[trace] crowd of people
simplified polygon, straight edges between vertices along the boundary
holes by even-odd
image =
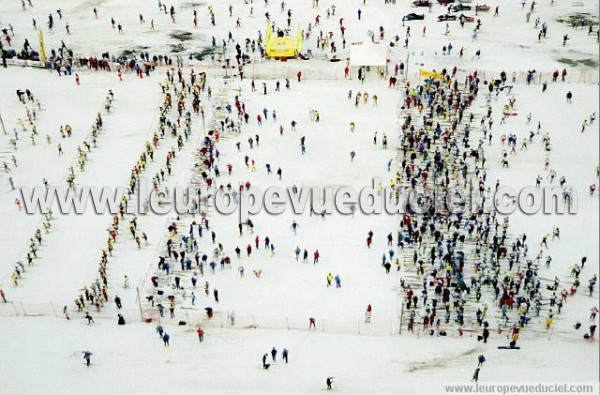
[[[408,320],[408,331],[414,331],[417,324],[426,332],[445,335],[449,328],[457,328],[458,335],[462,335],[464,326],[481,333],[486,342],[491,321],[498,326],[499,331],[508,325],[522,329],[531,326],[532,317],[546,316],[544,328],[551,330],[555,314],[560,314],[560,307],[576,294],[581,282],[582,267],[577,266],[567,284],[556,276],[553,280],[544,279],[543,258],[549,259],[547,237],[542,238],[541,248],[537,252],[526,234],[509,234],[509,218],[483,209],[501,183],[497,179],[494,189],[488,185],[486,161],[487,136],[491,145],[494,114],[491,105],[479,124],[482,130],[476,130],[475,114],[471,107],[479,95],[492,95],[502,87],[500,81],[481,81],[476,71],[460,82],[454,72],[450,73],[443,69],[444,80],[427,80],[422,84],[405,88],[405,115],[401,140],[402,161],[390,184],[401,196],[403,189],[418,186],[432,190],[437,187],[442,195],[453,187],[466,187],[469,183],[480,186],[474,212],[457,213],[436,209],[436,205],[426,213],[408,211],[403,217],[397,234],[396,245],[406,251],[403,267],[409,269],[403,282]],[[588,295],[594,294],[596,279],[592,276],[587,287]],[[510,112],[515,104],[514,98],[509,98],[506,110]],[[530,140],[542,144],[538,131]],[[501,159],[503,166],[507,163],[507,154],[505,150]],[[569,187],[562,181],[559,186],[565,190]],[[547,159],[551,150],[544,149]],[[422,205],[431,203],[424,199]],[[593,324],[588,333],[593,333]]]
[[[535,178],[536,187],[546,184],[561,187],[563,200],[570,204],[574,196],[565,175],[552,165],[552,133],[539,122],[526,138],[515,133],[494,138],[496,120],[502,125],[515,115],[519,104],[504,70],[495,78],[483,78],[476,69],[463,76],[456,65],[417,82],[406,77],[404,62],[394,62],[388,79],[378,75],[381,89],[397,90],[400,98],[400,132],[369,130],[374,147],[397,148],[398,156],[388,162],[389,185],[397,205],[408,190],[417,187],[443,194],[457,187],[477,186],[475,210],[457,213],[435,204],[435,195],[425,196],[398,218],[398,225],[381,236],[366,228],[366,248],[381,251],[381,267],[387,275],[399,274],[403,300],[401,326],[409,333],[426,333],[432,336],[462,336],[465,331],[474,331],[482,342],[508,334],[508,348],[517,349],[521,333],[551,331],[571,299],[583,293],[594,296],[598,276],[582,251],[565,275],[548,276],[552,262],[551,247],[560,248],[560,229],[556,227],[539,241],[513,228],[508,218],[486,208],[494,202],[494,194],[502,185],[500,180],[488,180],[488,171],[493,167],[510,168],[518,152],[539,146],[544,154],[540,164],[548,176]],[[156,129],[150,141],[146,142],[131,170],[126,194],[106,231],[106,245],[100,252],[97,276],[81,289],[73,303],[90,325],[94,323],[90,310],[100,313],[111,300],[119,312],[123,306],[116,287],[130,288],[128,275],[116,281],[109,276],[115,245],[128,234],[139,250],[148,245],[148,234],[138,226],[138,217],[130,212],[142,175],[151,175],[153,189],[169,195],[168,180],[179,152],[190,147],[195,153],[192,184],[197,190],[189,212],[166,224],[166,238],[160,242],[157,263],[143,289],[148,317],[161,321],[155,330],[166,348],[172,339],[162,326],[174,320],[182,324],[181,308],[196,308],[198,287],[205,293],[204,320],[211,320],[219,310],[220,291],[205,277],[233,267],[242,279],[247,271],[241,259],[259,255],[264,259],[275,256],[277,244],[286,233],[256,234],[251,217],[237,223],[240,242],[219,236],[210,222],[214,220],[206,208],[211,195],[227,192],[234,201],[254,186],[251,179],[240,178],[237,183],[220,181],[225,169],[229,177],[244,167],[252,173],[260,169],[282,181],[286,163],[261,162],[255,154],[264,141],[256,131],[272,123],[280,134],[297,131],[298,122],[294,119],[288,127],[278,120],[282,112],[268,107],[251,114],[241,92],[259,95],[286,93],[305,81],[302,69],[283,81],[258,82],[253,78],[244,81],[249,60],[256,52],[265,57],[264,40],[260,31],[256,37],[235,37],[229,30],[218,47],[216,36],[212,36],[212,58],[219,48],[237,59],[234,66],[229,59],[222,59],[244,85],[235,97],[214,99],[205,74],[184,66],[183,56],[150,55],[147,51],[127,58],[104,53],[99,56],[78,56],[64,43],[56,50],[51,48],[45,67],[70,76],[74,67],[116,72],[120,80],[124,71],[133,71],[142,79],[160,66],[166,66],[166,79],[160,84],[161,98]],[[336,57],[338,46],[345,50],[348,24],[339,16],[339,33],[321,31],[321,14],[300,33],[306,41],[317,38],[311,48]],[[41,104],[28,89],[16,94],[25,107],[25,116],[19,119],[10,143],[15,153],[26,132],[34,146],[38,137],[36,121]],[[382,92],[354,87],[365,82],[367,71],[361,67],[356,83],[344,98],[351,111],[366,108],[376,114]],[[76,149],[76,167],[82,172],[102,130],[103,120],[99,112],[85,141]],[[27,265],[32,266],[42,245],[42,230],[52,231],[53,215],[47,214],[29,242],[26,254]],[[586,340],[595,340],[597,307],[592,305],[590,316],[570,324]],[[320,265],[319,246],[297,245],[290,256],[298,262]],[[244,162],[220,164],[222,138],[234,138],[236,151],[243,154]],[[288,27],[278,27],[269,11],[264,14],[270,30],[288,34],[295,13],[282,1],[280,8]],[[175,24],[181,23],[175,7],[158,1],[158,9]],[[340,274],[331,270],[326,277],[325,287],[343,288]],[[199,126],[191,120],[198,117],[213,117],[202,138],[196,138]],[[18,56],[27,60],[37,55],[26,37]],[[324,122],[322,111],[307,103],[310,121],[315,124]],[[19,259],[10,278],[16,287],[26,267]],[[267,370],[277,359],[276,347],[262,357],[262,367]],[[157,153],[164,153],[164,162],[154,174],[146,174]],[[305,156],[312,141],[298,133],[300,157]],[[66,180],[68,187],[75,190],[77,169],[70,167]],[[538,41],[547,36],[548,24],[536,18],[535,27],[540,27]],[[67,139],[75,132],[68,123],[60,127],[60,139]],[[110,114],[115,96],[110,90],[103,105],[105,113]],[[385,39],[384,27],[370,31],[372,41]],[[368,302],[363,323],[375,321],[372,304]],[[13,27],[3,37],[9,47],[16,47]],[[220,15],[209,5],[210,26],[216,27]],[[582,122],[581,134],[595,122],[595,112]],[[205,339],[204,322],[196,323],[199,343]],[[243,23],[230,4],[228,18],[236,18],[236,29]],[[500,160],[489,160],[492,147],[500,147]],[[477,381],[485,358],[481,356],[472,380]],[[335,4],[324,11],[327,18],[337,17]],[[47,31],[55,29],[56,17],[48,15]],[[125,26],[111,18],[111,26],[121,34]],[[256,279],[262,277],[262,265],[250,268]],[[227,323],[235,328],[235,311],[228,311]],[[209,116],[200,99],[213,100]],[[345,83],[350,84],[350,65],[344,66]],[[294,220],[289,228],[295,236],[301,226]],[[536,70],[528,71],[527,86],[535,80]],[[453,47],[450,42],[441,49],[449,57]],[[116,323],[125,326],[126,318],[120,311]],[[479,20],[472,39],[475,43],[482,25]],[[316,319],[310,316],[308,330],[316,329]],[[505,102],[502,111],[494,110],[496,100]],[[195,29],[199,23],[196,9],[191,19]],[[409,46],[410,28],[405,31],[405,47]],[[89,366],[92,352],[86,351],[83,356]],[[536,2],[532,2],[527,15],[528,24]],[[365,16],[360,8],[355,13],[360,22]],[[349,131],[354,134],[357,124],[350,120]],[[283,348],[282,358],[287,364],[289,351]],[[554,71],[552,83],[558,83],[559,71]],[[18,183],[10,176],[9,182],[13,191]],[[574,101],[569,90],[565,107]],[[56,146],[59,156],[64,154],[60,141]],[[140,12],[139,25],[146,25],[146,19]],[[474,105],[485,102],[483,114]],[[254,14],[252,1],[243,4]],[[350,151],[350,161],[354,161],[358,152]],[[11,165],[4,161],[4,170],[9,174]],[[23,0],[24,11],[34,8]],[[565,68],[560,75],[563,82],[568,74]],[[70,319],[67,306],[63,308],[64,317]],[[46,134],[46,144],[53,144],[52,137]],[[595,183],[590,185],[590,195],[594,196]],[[360,134],[370,126],[360,124]],[[93,17],[100,18],[98,9],[94,8]],[[527,126],[532,122],[532,114],[527,115]],[[17,158],[12,157],[12,167],[17,167]],[[327,377],[329,390],[334,377]],[[71,36],[71,28],[67,21],[65,28]],[[571,38],[563,36],[563,47]],[[55,14],[63,20],[60,8]],[[148,211],[149,200],[142,204]],[[19,198],[14,203],[21,209]]]

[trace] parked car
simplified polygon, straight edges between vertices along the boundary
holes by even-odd
[[[467,16],[467,15],[462,14],[459,16],[459,20],[463,20],[465,22],[473,22],[475,21],[475,17],[471,16]]]
[[[457,4],[453,6],[452,6],[451,10],[454,12],[458,12],[471,10],[473,8],[469,5],[461,4]]]
[[[485,5],[476,5],[476,11],[481,12],[488,12],[490,10],[490,6],[483,4]]]
[[[437,17],[438,22],[449,21],[454,21],[457,19],[456,15],[446,14],[445,15],[441,15]]]
[[[417,0],[412,3],[414,7],[429,7],[431,3],[427,0]]]
[[[409,13],[403,17],[403,21],[422,20],[424,20],[424,14]]]

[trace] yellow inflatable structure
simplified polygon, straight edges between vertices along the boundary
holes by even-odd
[[[265,51],[267,56],[271,58],[294,58],[299,54],[302,42],[302,36],[299,28],[296,38],[289,36],[275,34],[268,25],[266,33],[266,38]]]

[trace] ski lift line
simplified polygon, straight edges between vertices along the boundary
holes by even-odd
[[[0,286],[4,286],[6,282],[11,276],[11,274],[6,274],[0,282]],[[46,218],[43,215],[42,217],[36,226],[36,229],[40,229],[42,226]],[[25,252],[30,250],[26,247],[23,247],[17,255],[19,257],[25,255]],[[76,165],[77,159],[75,158],[70,161],[71,166],[74,170],[77,166]],[[90,140],[90,136],[92,136],[92,131],[90,130],[83,140],[84,142]],[[68,170],[66,174],[63,178],[64,182],[68,178],[69,174]],[[52,218],[53,222],[56,218]],[[18,259],[19,261],[22,259]]]
[[[151,270],[152,270],[154,264],[149,264],[148,269],[140,281],[138,287],[140,289],[144,289],[147,280]],[[169,239],[169,235],[165,234],[162,238],[163,242],[157,245],[165,245],[167,240]],[[198,175],[193,171],[191,171],[191,180],[193,183],[195,179],[194,177]],[[165,227],[166,229],[169,223],[174,221],[170,218],[165,221]],[[215,120],[218,118],[218,114],[212,112],[212,119]],[[217,94],[221,94],[225,90],[224,86]],[[200,138],[200,133],[198,133],[196,139],[197,143]],[[179,220],[177,225],[183,225],[183,221]],[[226,114],[221,114],[224,115]]]

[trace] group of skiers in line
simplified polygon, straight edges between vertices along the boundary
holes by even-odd
[[[510,240],[508,233],[508,217],[501,221],[496,214],[485,214],[478,210],[467,215],[430,210],[424,214],[408,212],[402,219],[395,244],[402,251],[409,246],[413,256],[402,265],[416,271],[416,280],[403,281],[406,298],[406,307],[410,313],[408,324],[409,332],[417,322],[425,329],[436,327],[439,335],[442,319],[436,314],[440,309],[445,312],[444,324],[455,322],[460,336],[464,323],[473,319],[486,331],[489,326],[486,316],[489,306],[478,307],[474,317],[468,317],[466,310],[473,301],[478,304],[485,289],[490,290],[503,314],[498,325],[510,322],[509,312],[517,305],[518,324],[523,328],[530,320],[530,307],[539,315],[543,305],[556,301],[561,281],[556,278],[548,288],[553,294],[545,296],[539,273],[544,251],[531,258],[528,251],[527,235]],[[482,207],[491,191],[486,182],[484,147],[481,139],[476,147],[471,142],[472,138],[470,106],[477,96],[480,81],[476,73],[468,76],[463,86],[459,86],[457,80],[445,73],[444,81],[429,80],[415,88],[406,87],[405,95],[411,98],[404,108],[406,115],[401,142],[403,157],[400,169],[389,183],[399,191],[404,187],[420,185],[427,187],[432,182],[444,188],[462,184],[471,179],[481,186],[478,207]],[[579,271],[577,271],[569,294],[574,295],[579,285]],[[555,317],[552,308],[547,312],[546,327],[551,328]],[[591,278],[588,289],[591,295],[595,285],[595,277]],[[493,110],[489,107],[487,116],[482,119],[491,119]],[[387,258],[384,252],[382,266],[394,255]],[[366,243],[370,246],[373,237],[371,233]],[[492,122],[487,123],[491,135]],[[421,120],[417,115],[424,112]],[[495,189],[501,184],[497,180]]]
[[[40,111],[41,107],[39,100],[36,100],[32,92],[28,88],[24,91],[20,89],[16,92],[20,102],[25,104],[28,124],[19,119],[17,123],[21,130],[13,129],[14,134],[14,138],[10,140],[14,150],[17,152],[17,143],[20,133],[30,130],[32,144],[36,145],[36,137],[38,133],[36,121],[37,117],[36,112],[36,106]],[[92,125],[90,134],[86,137],[81,145],[77,147],[77,161],[79,164],[79,171],[83,172],[88,159],[88,155],[93,149],[97,147],[97,138],[102,128],[103,122],[102,116],[99,111]],[[30,238],[26,255],[27,265],[30,266],[34,264],[34,260],[38,257],[37,252],[42,246],[42,227],[47,234],[52,230],[52,222],[54,219],[52,212],[43,215],[41,228],[36,229],[34,236]],[[19,258],[16,263],[14,272],[11,275],[11,279],[14,286],[18,285],[25,271],[25,267]],[[71,165],[67,174],[66,181],[69,189],[75,189],[76,170]],[[60,127],[60,134],[62,138],[68,138],[72,136],[74,132],[69,124]],[[106,97],[106,106],[110,107],[114,98],[113,92],[110,89]],[[12,174],[9,178],[9,183],[13,192],[16,188]],[[50,185],[46,178],[42,178],[42,186],[47,190]],[[22,209],[22,203],[18,196],[15,200],[16,207],[20,210]],[[58,153],[60,157],[63,153],[62,144],[58,143]],[[51,137],[47,133],[46,138],[48,144],[51,144]],[[16,158],[13,154],[13,165],[18,168]],[[35,105],[30,109],[28,105],[29,101]],[[27,98],[25,102],[25,94]]]
[[[184,113],[186,98],[191,95],[198,96],[205,86],[200,87],[201,78],[192,70],[189,78],[184,78],[181,69],[168,71],[166,79],[162,85],[164,89],[164,100],[160,109],[158,130],[154,135],[151,142],[146,142],[135,166],[132,168],[127,192],[119,206],[119,214],[114,214],[111,226],[107,230],[108,236],[106,246],[101,252],[99,267],[99,277],[92,281],[89,287],[84,287],[82,292],[75,301],[78,311],[84,311],[88,306],[95,306],[98,313],[109,299],[108,289],[111,285],[108,280],[108,262],[111,257],[120,233],[120,225],[129,218],[129,231],[132,239],[139,249],[144,245],[148,245],[148,237],[146,233],[139,231],[137,215],[129,214],[129,207],[134,205],[135,192],[139,186],[141,177],[147,169],[154,161],[154,157],[157,151],[170,140],[175,145],[166,152],[165,163],[153,177],[153,189],[162,188],[166,178],[171,175],[173,162],[179,152],[188,141],[192,133],[191,123],[192,119],[190,112]],[[125,290],[130,287],[128,275],[124,275],[122,286]],[[170,317],[174,317],[174,301],[169,301]],[[172,97],[176,97],[178,101],[176,107]],[[215,297],[218,302],[218,292],[214,289]],[[174,114],[174,119],[169,118]],[[144,202],[147,208],[148,202]],[[113,288],[118,285],[112,284]]]

